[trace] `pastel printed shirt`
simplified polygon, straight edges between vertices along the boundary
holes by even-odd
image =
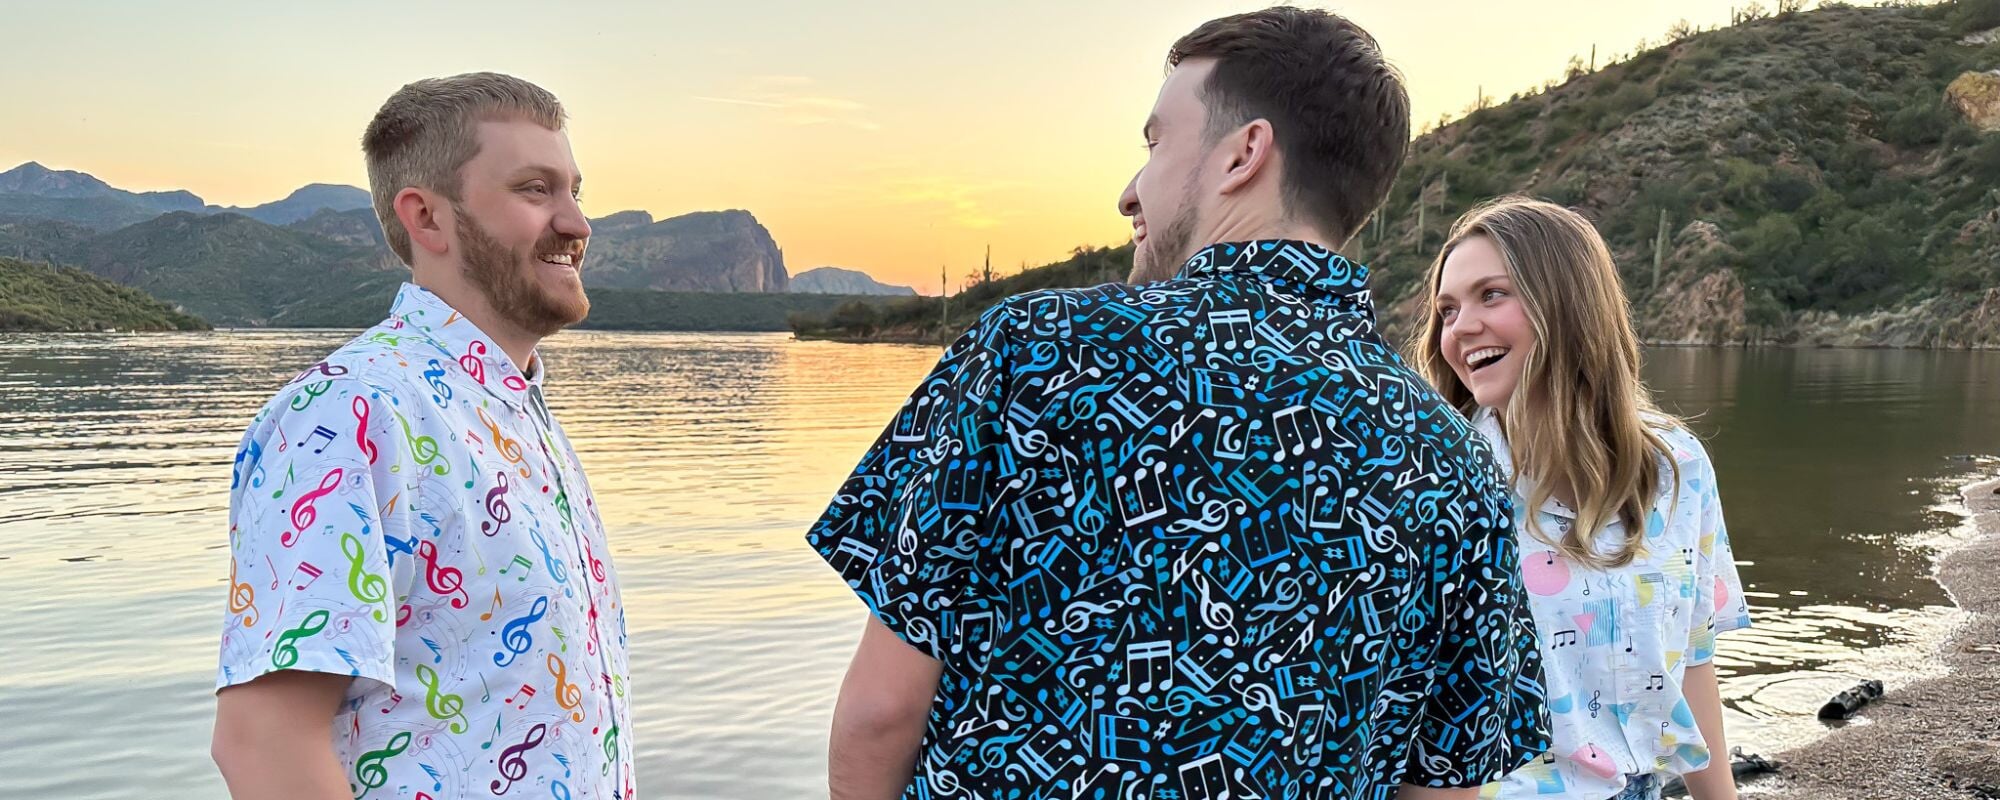
[[[356,676],[330,732],[354,796],[361,798],[633,798],[624,616],[600,518],[576,455],[542,400],[542,369],[526,376],[476,328],[428,290],[405,284],[390,318],[295,377],[256,416],[237,455],[232,479],[230,590],[217,686],[227,688],[285,668]]]
[[[1498,778],[1547,748],[1540,671],[1514,547],[1508,490],[1481,439],[1376,333],[1364,268],[1308,242],[1271,241],[1215,245],[1193,256],[1178,280],[1025,294],[998,304],[944,353],[808,534],[809,541],[888,628],[944,665],[908,798],[1203,800],[1256,797],[1374,800],[1393,796],[1399,783],[1473,787]]]
[[[1750,617],[1730,548],[1712,465],[1698,438],[1679,427],[1661,431],[1679,466],[1678,486],[1667,472],[1648,520],[1644,554],[1627,566],[1603,571],[1575,564],[1529,533],[1524,517],[1516,523],[1524,579],[1540,640],[1552,720],[1551,751],[1481,792],[1484,798],[1554,797],[1601,800],[1622,792],[1629,774],[1692,772],[1706,767],[1711,757],[1681,688],[1686,668],[1712,661],[1717,633],[1750,626]],[[1482,408],[1473,424],[1493,446],[1502,468],[1511,470],[1511,454],[1495,412]],[[1540,524],[1550,538],[1560,539],[1575,521],[1574,511],[1552,500],[1539,511]],[[1623,524],[1615,521],[1593,539],[1606,552],[1624,539]],[[1525,507],[1529,487],[1516,483],[1516,507]]]

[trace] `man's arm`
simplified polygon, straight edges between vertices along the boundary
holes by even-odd
[[[1734,800],[1738,797],[1725,736],[1718,679],[1713,662],[1688,667],[1683,678],[1683,693],[1697,721],[1697,726],[1711,754],[1709,766],[1699,771],[1686,774],[1683,778],[1693,800]]]
[[[331,725],[352,676],[289,670],[270,673],[245,684],[224,688],[219,692],[211,752],[234,800],[347,800],[353,795],[332,747]]]
[[[829,779],[831,800],[882,800],[899,796],[912,778],[933,697],[937,692],[942,670],[942,664],[903,641],[879,620],[871,615],[843,683],[834,713],[829,750]]]

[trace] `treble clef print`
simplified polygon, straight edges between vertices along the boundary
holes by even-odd
[[[602,583],[606,581],[606,575],[604,570],[602,561],[596,558],[590,548],[586,541],[584,545],[585,550],[585,554],[590,566],[592,576],[597,582]]]
[[[407,419],[392,409],[391,412],[401,427],[406,443],[419,466],[429,466],[436,462],[432,469],[435,474],[441,476],[449,474],[449,461],[440,458],[440,449],[435,439],[427,435],[418,435],[412,429]]]
[[[367,437],[367,428],[370,417],[370,407],[366,400],[360,396],[356,396],[351,404],[352,412],[357,420],[355,434],[358,446],[361,452],[367,456],[368,462],[371,466],[376,463],[379,453],[377,446]]]
[[[331,614],[325,610],[317,610],[308,615],[301,626],[287,630],[280,634],[272,656],[272,664],[275,669],[281,670],[290,668],[298,663],[300,655],[294,642],[319,633],[324,630],[331,618]]]
[[[435,718],[441,720],[451,720],[450,729],[453,733],[463,733],[469,728],[469,722],[463,713],[464,700],[460,695],[441,692],[439,684],[440,680],[438,674],[428,665],[419,664],[415,671],[420,682],[426,689],[426,710]]]
[[[413,738],[412,734],[406,731],[397,734],[391,738],[386,748],[364,753],[357,759],[355,774],[362,788],[361,792],[356,796],[356,800],[366,796],[368,792],[385,785],[388,780],[388,773],[383,764],[389,759],[407,750]]]
[[[288,548],[294,546],[307,527],[313,524],[317,517],[316,501],[330,494],[338,488],[345,474],[342,468],[334,468],[323,477],[316,490],[306,493],[295,502],[291,510],[291,520],[294,528],[281,535],[281,546]]]
[[[450,386],[440,379],[447,373],[437,359],[429,359],[428,368],[422,374],[433,390],[434,394],[433,398],[435,403],[442,409],[448,408],[448,403],[452,398],[453,394]]]
[[[248,582],[237,582],[237,561],[232,557],[229,576],[231,587],[229,597],[229,609],[232,613],[245,614],[241,624],[246,628],[254,626],[258,618],[258,613],[254,604],[255,590]]]
[[[490,789],[495,795],[502,795],[512,788],[514,783],[525,778],[527,771],[527,764],[522,755],[538,746],[543,742],[547,729],[546,723],[537,723],[531,728],[527,737],[520,743],[504,749],[498,764],[501,778],[506,782],[497,779],[491,782]]]
[[[459,364],[476,382],[482,385],[486,384],[483,357],[488,351],[486,343],[475,339],[468,345],[467,353],[459,358]]]
[[[497,422],[488,415],[483,407],[476,412],[481,421],[488,429],[496,448],[507,462],[517,465],[520,477],[528,478],[531,474],[526,465],[522,447],[518,441],[503,435]]]
[[[288,383],[288,385],[298,383],[315,374],[323,375],[330,378],[345,375],[350,371],[345,366],[333,365],[323,361],[304,370]]]
[[[550,673],[555,679],[554,696],[559,706],[572,712],[571,720],[580,723],[584,721],[585,715],[581,709],[582,689],[576,684],[567,682],[566,664],[555,654],[549,654],[547,662]]]
[[[417,555],[427,562],[426,580],[430,589],[441,596],[454,595],[449,604],[454,608],[465,608],[469,603],[469,596],[463,588],[463,572],[455,567],[440,564],[436,546],[432,541],[420,541],[416,548]]]
[[[309,407],[314,400],[326,393],[332,384],[331,380],[305,385],[302,394],[294,397],[290,404],[290,408],[295,411],[302,411]]]
[[[505,652],[495,653],[494,662],[501,667],[511,666],[516,657],[527,652],[533,646],[533,638],[528,627],[541,620],[546,613],[548,606],[548,597],[538,597],[532,605],[528,614],[510,621],[503,627],[502,642]]]
[[[342,550],[349,560],[349,588],[354,597],[366,603],[382,605],[371,614],[377,622],[388,622],[388,616],[386,611],[387,581],[380,575],[366,571],[366,552],[359,539],[350,533],[343,533],[341,537]]]
[[[486,511],[491,519],[481,523],[481,531],[489,537],[497,534],[503,524],[511,520],[511,509],[504,499],[510,490],[507,474],[503,471],[496,472],[496,487],[487,493],[485,504]]]
[[[611,765],[618,762],[619,747],[618,738],[619,729],[615,722],[606,733],[603,740],[603,749],[608,759],[601,767],[600,774],[608,774]]]
[[[1593,691],[1591,699],[1587,707],[1590,712],[1593,719],[1597,718],[1602,707],[1600,700],[1602,691]]]

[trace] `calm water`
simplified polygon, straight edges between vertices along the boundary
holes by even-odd
[[[932,348],[796,343],[781,335],[573,333],[549,342],[550,401],[582,453],[610,529],[629,609],[641,791],[668,798],[789,798],[823,796],[825,733],[840,675],[862,623],[862,607],[802,543],[801,533],[937,353]],[[0,336],[0,721],[0,798],[225,798],[207,755],[213,663],[225,594],[228,465],[242,426],[276,387],[348,336],[321,332],[230,332],[190,336]],[[1760,627],[1725,637],[1721,657],[1734,741],[1765,752],[1813,736],[1812,709],[1862,674],[1906,680],[1924,671],[1931,645],[1954,622],[1945,593],[1930,580],[1932,548],[1957,525],[1952,489],[2000,455],[2000,354],[1845,351],[1649,351],[1648,377],[1668,408],[1692,416],[1716,455],[1734,540]]]

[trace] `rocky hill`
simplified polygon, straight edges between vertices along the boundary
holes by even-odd
[[[1578,208],[1600,227],[1615,254],[1643,337],[1655,343],[2000,348],[2000,0],[1958,0],[1927,6],[1850,7],[1836,2],[1809,12],[1747,13],[1736,25],[1697,32],[1680,26],[1655,45],[1592,71],[1580,58],[1562,81],[1494,102],[1427,132],[1412,143],[1410,158],[1380,212],[1343,250],[1369,266],[1386,333],[1400,341],[1415,330],[1424,310],[1421,277],[1448,235],[1450,222],[1482,200],[1514,192],[1546,198]],[[977,288],[949,301],[960,322],[1011,291],[1123,278],[1115,269],[1083,269],[1084,252],[1129,264],[1129,250],[1081,251],[1076,258]],[[956,333],[919,312],[893,319],[854,309],[846,320],[800,320],[800,335],[851,339],[945,340]]]

